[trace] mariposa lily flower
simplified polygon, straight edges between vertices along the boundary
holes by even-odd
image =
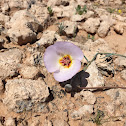
[[[57,42],[53,45],[49,46],[46,50],[44,54],[44,62],[46,67],[48,71],[49,72],[53,73],[55,80],[56,80],[60,82],[62,82],[72,78],[80,69],[81,67],[81,61],[83,58],[83,53],[80,48],[73,44],[69,42]]]

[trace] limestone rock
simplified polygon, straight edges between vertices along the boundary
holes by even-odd
[[[95,126],[97,125],[93,122],[90,121],[86,122],[87,121],[81,123],[83,124],[81,125],[86,126]]]
[[[3,3],[2,8],[1,6],[2,13],[6,13],[9,9],[9,7],[8,3]]]
[[[110,27],[114,25],[115,24],[115,20],[113,19],[111,15],[102,15],[101,14],[100,19],[102,22],[100,23],[100,27],[98,29],[98,35],[101,37],[106,37],[107,33],[108,34]]]
[[[124,57],[117,57],[114,62],[114,63],[120,67],[126,67],[126,58]],[[126,56],[126,53],[123,55]]]
[[[110,95],[111,100],[111,104],[109,101],[108,104],[106,107],[109,113],[110,111],[111,115],[117,116],[121,116],[126,114],[126,110],[125,112],[126,106],[125,107],[126,102],[125,99],[126,95],[126,91],[122,89],[111,89],[107,91],[106,92],[106,93],[109,97]]]
[[[94,54],[97,52],[103,52],[103,53],[107,52],[111,52],[112,54],[113,51],[109,46],[105,40],[100,38],[100,39],[95,40],[97,41],[92,42],[91,40],[87,41],[84,45],[85,49],[84,47],[83,50],[90,51],[94,52]]]
[[[101,37],[106,37],[107,33],[108,34],[110,27],[109,23],[105,21],[103,21],[100,25],[100,27],[98,29],[98,35]]]
[[[33,106],[37,105],[41,103],[44,103],[47,99],[49,95],[49,92],[48,87],[45,83],[44,81],[40,80],[23,79],[15,79],[11,80],[7,80],[6,86],[5,97],[3,101],[6,106],[7,106],[9,110],[12,110],[18,113],[18,112],[22,112],[26,110],[31,110]]]
[[[57,119],[62,120],[67,122],[68,120],[68,111],[67,110],[65,111],[60,111],[55,114],[56,118]]]
[[[109,24],[110,27],[114,25],[115,23],[116,25],[116,20],[114,19],[113,18],[111,15],[104,15],[104,14],[100,16],[100,19],[103,23],[104,21],[108,23],[106,24]]]
[[[35,16],[37,20],[41,23],[43,27],[47,25],[50,19],[50,16],[48,12],[47,7],[41,2],[39,0],[36,4],[32,4],[30,9],[29,10],[30,13]]]
[[[58,125],[63,126],[69,126],[68,123],[63,120],[59,119],[61,120],[57,119],[53,121],[53,125],[56,126],[60,126]]]
[[[83,47],[83,51],[86,57],[88,57],[89,60],[93,60],[92,59],[96,54],[96,53],[100,52],[104,53],[109,52],[110,53],[114,53],[114,52],[109,46],[105,40],[100,38],[101,39],[97,39],[97,40],[93,42],[90,40],[89,40],[85,43]],[[87,60],[83,59],[82,62]]]
[[[25,27],[23,28],[20,27],[24,27],[20,25],[21,26],[17,25],[19,26],[18,29],[15,29],[14,26],[12,29],[8,30],[8,34],[11,39],[12,42],[17,44],[22,45],[27,43],[31,43],[36,41],[36,34],[32,31],[31,30],[26,28],[25,30]],[[19,29],[23,29],[21,31]]]
[[[69,37],[74,36],[75,32],[76,34],[77,27],[77,23],[69,21],[64,21],[63,23],[65,28],[64,31],[68,37],[71,36]]]
[[[85,5],[86,1],[87,0],[80,1],[82,0],[76,0],[77,3],[74,3],[83,7]],[[71,0],[71,2],[72,2],[72,1]]]
[[[68,17],[68,18],[72,15],[74,15],[76,11],[74,6],[67,6],[63,7],[65,6],[61,6],[59,7],[56,6],[52,8],[54,12],[55,13],[56,13],[57,18],[59,18]]]
[[[39,70],[34,66],[28,66],[24,65],[26,66],[22,66],[19,72],[22,77],[23,75],[23,78],[32,79],[37,76],[37,75],[39,72]]]
[[[113,115],[115,111],[115,105],[112,101],[112,103],[108,103],[106,106],[106,109],[110,115]]]
[[[0,38],[0,49],[3,48],[3,45],[5,41],[4,39]]]
[[[89,61],[92,60],[95,55],[99,52],[104,53],[108,52],[110,53],[114,53],[114,52],[109,46],[106,42],[106,41],[102,39],[99,39],[93,42],[89,40],[84,44],[83,51],[84,55],[88,58]],[[100,70],[99,72],[103,75],[108,76],[113,73],[114,69],[113,64],[113,59],[110,57],[105,57],[105,55],[97,55],[97,57],[95,61],[96,66],[99,68],[96,68]],[[86,59],[83,59],[82,62],[85,63],[87,62]]]
[[[115,0],[115,2],[114,0],[115,4],[120,5],[122,4],[122,0]]]
[[[23,55],[22,51],[18,49],[14,48],[16,49],[11,49],[7,51],[3,52],[0,53],[0,68],[1,72],[0,73],[0,77],[4,79],[7,77],[11,77],[15,75],[17,71],[17,67],[18,68],[21,61],[22,61]]]
[[[126,121],[125,121],[123,126],[126,126]]]
[[[85,91],[83,90],[79,93],[75,94],[74,98],[75,96],[75,99],[78,99],[82,101],[82,102],[86,102],[85,101],[90,104],[94,104],[96,100],[96,99],[95,95],[91,92],[89,91]]]
[[[0,14],[1,19],[0,17],[0,23],[3,24],[7,23],[9,21],[10,17],[1,13]]]
[[[67,0],[59,0],[56,2],[56,6],[61,6],[59,5],[68,6],[69,5],[69,1]]]
[[[30,126],[37,126],[42,125],[40,117],[33,117],[32,120],[32,124],[31,122]]]
[[[68,111],[66,110],[62,111],[59,111],[54,114],[54,118],[50,120],[47,120],[46,118],[44,125],[44,126],[53,126],[51,125],[56,126],[58,125],[59,126],[59,125],[62,126],[69,126],[67,122],[68,122]],[[49,125],[47,125],[47,124],[48,124]]]
[[[0,92],[1,94],[4,88],[4,85],[1,79],[0,80]]]
[[[113,19],[115,19],[122,22],[126,22],[126,17],[123,17],[117,14],[112,14]]]
[[[44,45],[49,45],[54,44],[55,41],[61,41],[62,40],[60,36],[58,34],[57,35],[55,31],[45,30],[47,31],[43,32],[43,34],[40,40],[35,43],[39,45],[39,46]]]
[[[44,122],[44,126],[53,126],[52,122],[49,120],[45,120]]]
[[[105,9],[101,8],[96,8],[95,10],[96,14],[100,15],[98,16],[106,15],[110,15],[110,13],[108,13]]]
[[[65,6],[69,5],[69,1],[67,0],[55,0],[51,1],[53,0],[48,0],[47,6],[58,6],[62,5]]]
[[[101,0],[99,1],[101,5],[108,5],[109,4],[109,0],[104,0],[106,1],[103,0]]]
[[[35,42],[36,38],[36,32],[40,31],[42,27],[40,24],[33,15],[32,15],[26,10],[22,10],[15,12],[9,23],[6,24],[6,26],[10,29],[7,32],[7,33],[10,38],[12,42],[17,43],[20,45],[28,43]]]
[[[3,0],[5,1],[1,4],[3,5],[2,8],[3,13],[4,12],[9,8],[12,10],[17,9],[15,10],[19,10],[19,8],[22,9],[27,9],[32,5],[30,4],[34,4],[32,3],[36,1],[35,0],[31,1],[32,0],[24,0],[26,1],[22,0]]]
[[[93,87],[104,86],[104,78],[103,78],[101,74],[100,76],[100,72],[99,74],[98,69],[95,63],[96,62],[92,62],[92,64],[88,67],[89,68],[85,71],[89,73],[89,78],[87,78],[88,83],[87,87]]]
[[[71,17],[71,21],[75,22],[84,20],[85,19],[85,15],[81,15],[75,14],[77,15],[72,15]]]
[[[30,55],[28,55],[24,61],[24,63],[30,66],[34,65],[35,66],[40,65],[44,65],[43,56],[43,54],[41,52],[37,51],[32,51],[34,52],[29,51],[28,53],[30,53]]]
[[[48,0],[47,5],[48,6],[52,6],[50,7],[56,6],[56,4],[61,2],[61,0],[55,0],[51,1],[53,0]]]
[[[100,71],[102,75],[109,76],[110,74],[114,74],[114,67],[113,63],[114,65],[112,56],[108,57],[105,56],[107,55],[98,55],[95,61],[96,64],[99,69],[99,71]]]
[[[10,78],[17,75],[17,71],[16,66],[12,66],[7,64],[3,65],[0,65],[1,72],[0,73],[0,77],[3,79]]]
[[[86,32],[91,33],[96,33],[97,30],[100,24],[100,19],[98,18],[89,18],[84,22],[83,27],[83,28]]]
[[[123,124],[125,123],[122,121],[113,121],[115,122],[109,121],[111,122],[106,122],[101,125],[106,126],[125,126]]]
[[[87,116],[87,114],[92,114],[93,112],[93,105],[85,105],[83,106],[76,111],[74,111],[71,115],[72,119],[76,120],[80,119],[84,116]]]
[[[122,34],[124,33],[124,28],[125,24],[120,22],[118,23],[114,26],[114,30],[117,32],[115,33]]]
[[[11,49],[7,51],[3,52],[0,53],[0,57],[1,65],[4,64],[9,64],[13,65],[21,62],[23,53],[22,52],[21,50],[14,48],[15,49]]]
[[[4,25],[0,23],[0,35],[7,33],[5,31]]]
[[[16,25],[18,25],[15,23],[19,23],[20,19],[22,21],[23,19],[22,25],[25,25],[32,30],[32,31],[37,32],[39,31],[41,26],[39,22],[29,11],[25,10],[22,10],[15,12],[13,16],[12,16],[10,21],[8,21],[10,22],[6,24],[7,26],[7,27],[11,28]]]
[[[94,12],[92,11],[86,11],[88,12],[82,15],[76,14],[77,15],[72,15],[71,17],[71,21],[75,22],[85,20],[83,19],[87,19],[94,15]]]
[[[121,71],[121,76],[125,81],[126,79],[126,70],[122,70],[124,71]]]
[[[16,126],[15,121],[11,116],[10,119],[9,117],[6,121],[5,119],[5,126]]]

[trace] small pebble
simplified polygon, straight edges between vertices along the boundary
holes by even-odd
[[[65,87],[66,92],[71,92],[72,90],[72,86],[70,84],[66,84]]]

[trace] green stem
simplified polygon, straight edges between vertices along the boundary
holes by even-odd
[[[93,57],[91,61],[88,61],[88,60],[85,55],[84,57],[87,61],[88,62],[86,66],[85,66],[83,70],[86,71],[89,66],[92,62],[96,60],[97,56],[97,55],[101,54],[99,55],[107,55],[104,57],[109,57],[113,55],[118,56],[120,56],[126,58],[126,56],[120,54],[110,53],[96,53],[94,57]],[[117,87],[119,86],[115,87],[112,86],[108,87],[110,86],[104,87],[106,86],[100,87],[79,87],[78,85],[78,88],[86,90],[93,89],[105,90],[106,89],[116,89],[121,88],[122,89],[126,89],[126,87]],[[70,84],[72,85],[73,82],[76,76],[76,74],[71,80]]]
[[[88,61],[88,60],[85,55],[84,58],[87,60],[88,64],[87,63],[86,68],[85,66],[83,70],[86,71],[89,66],[97,57],[97,55],[100,55],[98,54],[103,55],[107,55],[104,57],[107,57],[108,55],[108,57],[113,55],[118,56],[120,56],[126,58],[126,56],[120,54],[112,53],[96,53],[96,54],[91,61]]]
[[[88,62],[90,61],[86,58],[85,54],[84,57],[87,61]]]

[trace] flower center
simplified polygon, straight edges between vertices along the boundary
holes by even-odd
[[[59,63],[66,68],[69,68],[70,67],[72,63],[72,59],[70,55],[65,55],[59,59]]]

